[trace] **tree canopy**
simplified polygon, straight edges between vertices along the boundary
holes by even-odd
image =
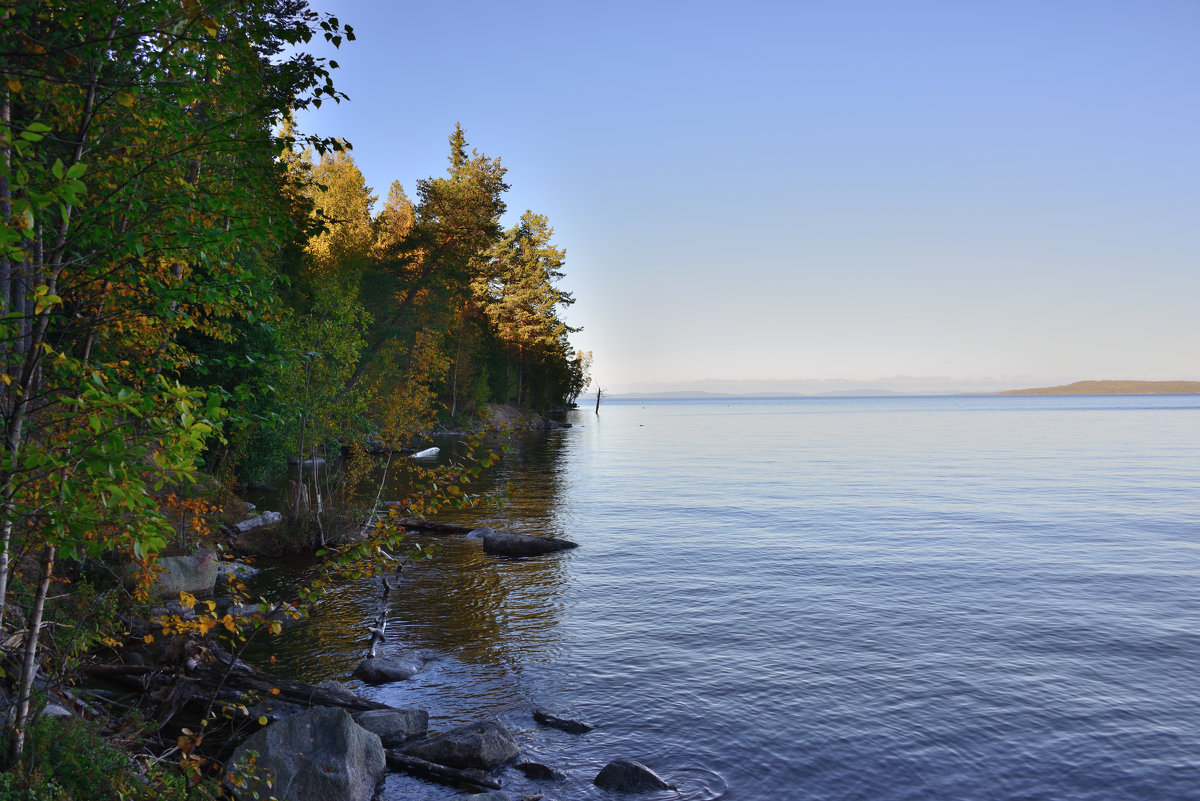
[[[65,6],[45,0],[0,2],[0,385],[0,625],[12,613],[14,568],[28,555],[41,578],[21,615],[29,624],[14,748],[20,752],[42,611],[57,560],[118,552],[139,560],[164,548],[173,529],[162,506],[165,488],[185,486],[204,468],[241,481],[281,468],[286,457],[336,452],[376,436],[398,445],[440,421],[492,401],[513,400],[544,409],[568,404],[581,390],[559,312],[572,298],[555,288],[565,264],[546,218],[528,212],[517,227],[503,230],[507,171],[499,160],[470,149],[461,125],[451,133],[448,172],[416,181],[413,199],[394,181],[381,206],[342,141],[297,133],[293,113],[346,99],[331,79],[336,62],[313,56],[304,46],[318,36],[337,46],[354,39],[353,28],[299,0],[80,0]],[[297,515],[306,487],[303,471],[296,487]]]

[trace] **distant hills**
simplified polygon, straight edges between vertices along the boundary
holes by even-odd
[[[1070,384],[1052,387],[1014,390],[997,393],[1003,395],[1075,395],[1140,394],[1200,394],[1200,381],[1147,381],[1125,380],[1095,380],[1075,382]]]
[[[1010,390],[988,389],[984,390],[898,391],[868,386],[856,386],[849,384],[843,388],[804,392],[780,390],[752,392],[719,392],[695,390],[613,393],[604,396],[616,400],[741,399],[840,397],[854,397],[982,395],[1111,395],[1134,394],[1200,394],[1200,381],[1091,380],[1050,387]]]

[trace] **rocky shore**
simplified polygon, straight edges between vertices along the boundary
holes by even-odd
[[[227,791],[239,798],[276,796],[295,801],[314,801],[332,798],[370,801],[387,771],[401,771],[447,786],[446,798],[479,798],[494,801],[552,801],[564,787],[589,779],[600,789],[625,796],[671,792],[675,785],[645,765],[618,753],[595,777],[573,776],[556,766],[524,757],[519,737],[496,720],[483,720],[442,731],[430,731],[427,710],[395,708],[356,694],[331,676],[313,685],[281,679],[245,663],[203,635],[181,634],[160,644],[152,659],[136,659],[124,664],[91,667],[89,676],[137,690],[157,702],[157,717],[165,723],[181,715],[192,715],[217,703],[245,718],[248,735],[230,743],[221,776]],[[163,570],[152,589],[162,602],[153,611],[158,618],[183,621],[239,619],[257,626],[288,623],[293,615],[286,603],[233,604],[228,601],[208,601],[218,584],[249,579],[258,569],[246,563],[220,558],[215,551],[201,550],[190,555],[159,560]],[[574,542],[488,528],[477,529],[406,519],[399,523],[409,531],[477,540],[486,554],[498,559],[555,559],[560,552],[577,547]],[[386,616],[376,621],[361,621],[370,633],[369,651],[352,674],[369,687],[404,683],[421,672],[438,655],[386,644]],[[532,709],[532,723],[577,737],[587,737],[592,725],[549,710]],[[267,512],[230,527],[233,544],[279,523],[278,516]],[[506,777],[524,777],[518,794],[505,789]],[[384,580],[384,598],[392,588]],[[139,631],[154,628],[144,622]]]

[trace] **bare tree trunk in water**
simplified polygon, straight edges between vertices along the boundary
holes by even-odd
[[[597,391],[595,409],[595,414],[598,415],[600,405],[600,401],[605,391],[598,386],[597,387]]]

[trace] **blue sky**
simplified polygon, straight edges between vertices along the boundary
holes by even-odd
[[[574,343],[594,352],[596,380],[617,392],[723,379],[753,391],[767,382],[837,379],[886,385],[878,380],[901,375],[969,389],[983,379],[1019,386],[1087,378],[1200,379],[1200,3],[1195,0],[846,0],[817,2],[397,3],[316,0],[314,7],[354,26],[358,39],[338,51],[335,81],[352,101],[302,116],[301,128],[351,140],[356,160],[379,195],[396,179],[411,193],[417,179],[445,171],[448,134],[460,120],[472,146],[508,165],[512,221],[527,207],[548,216],[567,255],[565,287],[578,298],[566,318],[583,329]]]

